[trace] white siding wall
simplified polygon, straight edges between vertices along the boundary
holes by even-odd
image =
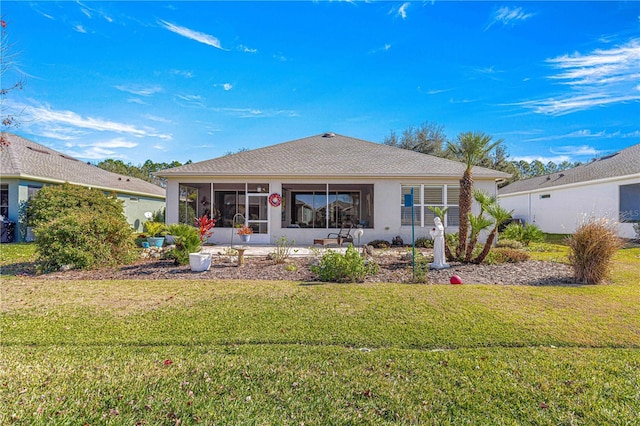
[[[619,212],[619,186],[640,182],[640,178],[632,178],[588,183],[519,194],[499,196],[500,205],[509,210],[514,210],[514,218],[521,218],[527,223],[534,223],[545,233],[569,234],[574,233],[578,225],[586,218],[608,218],[617,223]],[[626,238],[633,238],[635,234],[631,223],[619,223],[617,227],[619,236]],[[548,199],[541,197],[549,195]]]
[[[369,179],[347,180],[303,180],[292,178],[282,180],[289,183],[296,182],[314,184],[374,184],[374,211],[373,216],[374,228],[365,228],[360,243],[364,244],[377,239],[391,241],[395,236],[400,235],[406,243],[411,242],[411,226],[401,226],[401,185],[420,184],[442,184],[459,185],[459,179],[447,180],[431,180],[427,179],[417,180],[400,179],[396,180],[379,180],[373,181]],[[169,179],[167,186],[166,201],[166,223],[170,224],[178,222],[178,191],[179,183],[221,183],[230,182],[234,183],[251,182],[270,183],[270,193],[282,193],[282,181],[262,178],[243,179],[239,178],[222,178],[213,177],[192,179],[179,178]],[[314,239],[326,237],[328,232],[336,232],[332,229],[288,228],[281,228],[281,206],[277,207],[270,206],[269,216],[270,220],[269,236],[271,244],[279,237],[286,236],[289,241],[295,241],[296,245],[312,245]],[[217,244],[230,244],[232,228],[214,228],[214,233],[209,242]],[[475,180],[474,186],[491,194],[496,195],[496,185],[493,180],[487,181]],[[432,224],[426,224],[421,228],[416,228],[416,238],[429,235],[428,231]],[[458,227],[447,228],[447,232],[458,232]],[[474,203],[474,212],[478,214],[479,208]],[[238,243],[237,236],[234,236],[234,243]]]

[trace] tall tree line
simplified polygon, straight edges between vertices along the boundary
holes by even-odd
[[[125,163],[121,160],[107,159],[95,164],[101,169],[127,176],[135,177],[152,183],[160,186],[165,187],[166,183],[164,179],[155,176],[154,173],[165,169],[181,166],[183,164],[177,161],[156,163],[149,159],[140,165],[135,165],[131,163]],[[184,164],[189,164],[193,161],[189,160]]]
[[[383,144],[454,160],[458,160],[450,151],[446,149],[448,140],[443,125],[427,121],[419,126],[410,126],[399,134],[392,130],[384,139]],[[581,162],[574,162],[564,161],[558,164],[551,161],[545,164],[538,160],[530,162],[522,160],[518,161],[510,160],[508,151],[501,141],[488,153],[475,160],[475,165],[510,173],[512,177],[509,182],[563,171],[578,166]]]

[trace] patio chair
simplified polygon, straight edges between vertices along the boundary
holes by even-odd
[[[329,233],[327,238],[334,238],[338,240],[338,245],[341,246],[343,242],[353,243],[354,239],[351,233],[353,227],[353,223],[342,223],[341,228],[338,233]]]

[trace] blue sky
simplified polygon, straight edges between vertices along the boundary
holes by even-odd
[[[387,134],[429,121],[441,124],[450,139],[465,131],[481,131],[503,140],[513,160],[584,161],[640,143],[640,2],[530,2],[506,1],[453,2],[326,2],[204,2],[123,2],[14,2],[2,0],[2,14],[15,58],[14,68],[2,76],[6,83],[21,73],[27,83],[22,91],[9,94],[2,108],[19,114],[22,124],[15,133],[89,162],[112,158],[138,164],[146,161],[201,161],[243,148],[255,148],[330,131],[380,143]]]

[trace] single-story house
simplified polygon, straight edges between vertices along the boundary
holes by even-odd
[[[140,179],[109,172],[16,135],[4,133],[11,145],[3,147],[0,153],[0,216],[16,224],[13,240],[18,242],[29,238],[22,216],[27,200],[45,185],[69,183],[103,190],[107,193],[115,193],[118,199],[123,201],[124,212],[128,222],[137,230],[141,232],[145,218],[145,212],[156,212],[165,207],[165,189]]]
[[[235,236],[234,225],[243,222],[254,230],[250,244],[268,244],[283,236],[299,245],[313,244],[315,239],[326,238],[329,233],[336,233],[345,222],[361,228],[363,233],[354,243],[365,243],[378,239],[390,241],[397,236],[410,243],[412,234],[412,210],[414,215],[415,237],[426,237],[433,226],[434,215],[427,206],[449,207],[444,223],[448,232],[456,232],[458,228],[459,181],[466,167],[463,163],[332,133],[318,135],[203,161],[161,171],[157,175],[167,178],[166,201],[166,223],[192,223],[195,216],[210,215],[218,220],[210,242],[229,244]],[[510,176],[505,173],[481,167],[473,167],[474,186],[493,195],[497,195],[497,182]],[[414,190],[413,207],[404,205],[405,195]]]
[[[578,225],[588,218],[606,218],[616,222],[619,236],[625,238],[635,238],[633,223],[640,222],[640,143],[615,153],[565,171],[514,182],[500,189],[498,195],[500,205],[509,210],[514,210],[514,217],[536,225],[544,232],[550,233],[567,234],[574,233]]]

